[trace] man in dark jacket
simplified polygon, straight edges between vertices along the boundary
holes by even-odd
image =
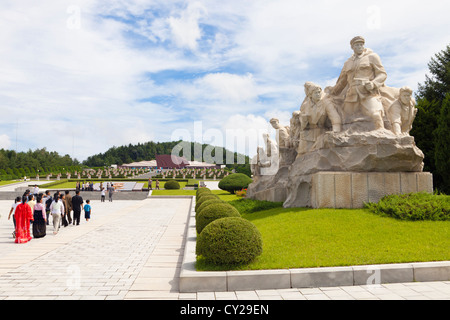
[[[73,225],[75,225],[75,222],[78,226],[80,222],[80,218],[83,204],[83,198],[79,195],[80,193],[80,191],[76,191],[76,195],[73,197],[72,198],[72,208],[74,213],[73,216]]]
[[[72,207],[72,197],[69,192],[69,190],[66,190],[65,193],[65,202],[64,204],[66,216],[69,224],[72,223],[71,212],[73,210]]]

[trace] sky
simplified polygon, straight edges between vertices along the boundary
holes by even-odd
[[[150,141],[163,142],[182,139],[220,146],[252,156],[262,141],[262,133],[274,133],[268,121],[275,116],[284,125],[288,125],[293,111],[298,110],[304,98],[304,83],[311,80],[324,88],[335,84],[344,63],[352,54],[349,42],[356,35],[366,38],[366,46],[379,55],[388,74],[386,85],[396,87],[409,86],[415,90],[425,79],[430,58],[450,44],[450,1],[434,0],[423,1],[303,0],[195,0],[191,1],[149,0],[39,0],[1,0],[0,8],[0,148],[23,151],[45,148],[63,155],[68,154],[80,161],[113,147]]]

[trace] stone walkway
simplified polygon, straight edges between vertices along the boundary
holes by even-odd
[[[0,300],[22,299],[85,300],[111,300],[159,299],[182,300],[310,300],[324,299],[329,300],[342,299],[346,300],[375,299],[430,299],[437,300],[450,299],[450,281],[434,282],[386,284],[375,286],[353,286],[347,287],[216,292],[180,293],[178,289],[178,279],[183,256],[185,231],[190,203],[188,198],[151,198],[140,201],[131,200],[110,202],[90,201],[93,209],[91,219],[88,223],[83,219],[79,226],[71,225],[63,229],[55,236],[51,224],[47,229],[47,236],[41,239],[34,239],[25,244],[15,244],[11,234],[13,227],[12,221],[7,218],[12,201],[0,201]]]

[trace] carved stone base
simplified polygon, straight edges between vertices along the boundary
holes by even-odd
[[[302,155],[298,155],[295,161],[292,165],[290,176],[300,174],[298,175],[310,174],[320,171],[370,172],[422,172],[424,155],[421,150],[416,147],[413,136],[396,136],[385,130],[377,131],[348,134],[347,132],[337,133],[328,132],[321,136],[319,138],[309,152]]]
[[[252,199],[275,202],[285,202],[287,196],[285,187],[273,187],[275,188],[270,188],[257,192],[253,193]]]
[[[369,132],[340,133],[328,132],[320,136],[306,153],[297,155],[294,162],[288,165],[295,155],[294,151],[289,153],[284,150],[283,165],[271,175],[259,176],[249,187],[247,191],[247,198],[271,201],[284,201],[284,207],[343,208],[362,208],[365,201],[375,202],[385,195],[390,194],[396,194],[422,191],[433,192],[431,173],[422,173],[424,153],[415,145],[414,138],[408,135],[397,136],[385,130],[378,130]]]
[[[284,207],[301,207],[324,208],[362,208],[365,202],[378,202],[383,196],[391,194],[404,194],[412,192],[419,192],[423,191],[433,193],[432,174],[427,172],[400,172],[396,173],[388,172],[319,172],[302,177],[295,194],[291,189],[291,197],[284,203]]]

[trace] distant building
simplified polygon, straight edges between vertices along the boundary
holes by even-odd
[[[169,169],[177,169],[184,168],[189,165],[189,161],[184,158],[185,157],[180,157],[172,155],[156,155],[156,160],[157,166],[158,168]]]
[[[195,169],[212,168],[221,168],[221,165],[211,164],[203,162],[193,161],[189,161],[189,163],[186,167],[186,168]]]
[[[169,155],[156,155],[156,160],[145,161],[135,162],[127,164],[123,164],[121,168],[150,169],[162,168],[165,169],[179,169],[183,168],[188,169],[219,168],[223,167],[221,165],[211,164],[205,162],[193,161],[189,161],[182,157],[175,156]]]

